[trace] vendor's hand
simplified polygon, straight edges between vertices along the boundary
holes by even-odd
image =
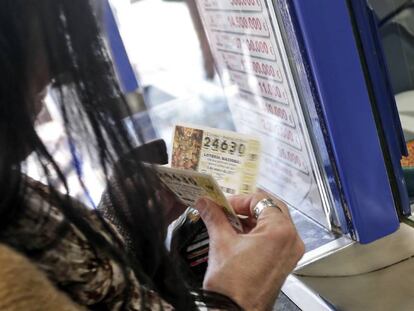
[[[283,283],[304,253],[304,245],[297,233],[294,225],[291,220],[287,206],[277,200],[273,200],[280,209],[274,208],[265,208],[257,220],[250,221],[251,227],[247,233],[238,234],[230,224],[221,207],[206,199],[202,199],[197,203],[196,207],[207,227],[210,239],[209,263],[203,285],[204,289],[217,292],[228,296],[235,300],[238,304],[246,310],[271,310]],[[247,196],[238,196],[229,200],[237,214],[248,215],[252,218],[252,210],[260,200],[267,197],[264,193]]]

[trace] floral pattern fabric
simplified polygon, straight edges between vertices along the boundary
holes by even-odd
[[[64,216],[57,207],[45,200],[45,193],[47,196],[47,188],[36,182],[30,180],[27,195],[29,206],[16,220],[0,233],[0,241],[13,247],[29,257],[49,278],[58,288],[65,291],[77,304],[95,309],[98,305],[100,310],[120,310],[124,300],[124,294],[126,287],[126,282],[120,266],[106,255],[95,249],[75,226],[67,222]],[[127,310],[142,310],[142,295],[146,296],[144,310],[173,310],[172,306],[165,302],[155,293],[142,287],[133,272],[129,270],[129,278],[133,286],[132,299],[128,302]],[[79,212],[83,214],[96,230],[102,231],[102,225],[95,213],[77,203],[79,207]]]

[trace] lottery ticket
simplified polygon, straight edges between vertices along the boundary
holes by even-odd
[[[214,178],[210,175],[189,170],[178,169],[155,165],[153,167],[160,180],[187,206],[194,206],[198,199],[203,198],[208,198],[220,206],[222,206],[230,222],[238,231],[242,231],[242,226],[236,214],[218,185]]]
[[[259,171],[261,146],[259,140],[253,137],[234,132],[188,125],[176,125],[174,133],[171,166],[177,168],[196,171],[212,175],[226,195],[247,194],[254,192],[256,189],[256,182]]]

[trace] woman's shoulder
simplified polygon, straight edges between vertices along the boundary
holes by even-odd
[[[8,246],[0,243],[0,310],[12,311],[29,310],[61,310],[70,311],[83,310],[81,307],[77,306],[65,295],[57,290],[40,270],[25,257]]]
[[[124,297],[123,293],[126,287],[126,283],[121,266],[107,255],[94,248],[82,233],[72,224],[66,221],[57,201],[51,200],[46,186],[32,180],[27,192],[27,207],[14,223],[0,233],[0,240],[30,257],[31,263],[35,265],[55,284],[64,289],[69,296],[81,305],[93,305],[97,303],[104,303],[111,309],[122,303]],[[156,294],[144,289],[130,269],[128,269],[133,292],[131,304],[133,310],[141,310],[141,296],[145,291],[148,295],[146,303],[155,308],[162,305],[165,310],[171,310],[170,306],[162,301]],[[72,199],[75,208],[86,217],[91,226],[111,241],[110,237],[105,235],[102,226],[101,221],[94,212]]]
[[[25,208],[21,211],[16,219],[0,232],[0,241],[12,247],[30,258],[32,263],[42,270],[53,283],[65,289],[68,294],[78,302],[85,305],[92,304],[109,295],[111,288],[118,287],[115,281],[119,279],[113,276],[120,274],[118,266],[109,258],[95,249],[82,233],[66,219],[59,205],[63,201],[50,194],[48,187],[38,182],[28,178],[26,183],[25,200]],[[98,222],[93,212],[70,197],[70,203],[79,213],[83,213],[87,220],[93,227],[97,227]]]

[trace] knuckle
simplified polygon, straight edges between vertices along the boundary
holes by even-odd
[[[200,211],[200,215],[204,222],[208,224],[213,224],[217,222],[218,215],[217,214],[213,209],[206,208],[206,209]]]
[[[296,230],[295,226],[290,222],[289,221],[285,221],[284,224],[284,226],[282,227],[285,234],[286,238],[290,240],[296,238],[297,233]]]
[[[204,221],[210,223],[214,223],[216,219],[216,215],[210,210],[206,210],[202,215]]]
[[[268,197],[269,196],[265,193],[259,193],[261,192],[253,194],[252,198],[255,200],[259,201]]]
[[[208,210],[204,209],[198,209],[198,211],[200,215],[200,216],[205,223],[207,223],[209,220],[210,214],[209,216],[210,212]]]
[[[277,213],[277,218],[273,217],[269,213],[268,217],[263,217],[260,221],[260,225],[268,237],[268,238],[275,239],[289,243],[293,246],[298,241],[303,244],[303,243],[298,234],[295,226],[289,218],[285,217],[280,217],[280,212]]]
[[[299,238],[297,244],[296,248],[297,250],[297,254],[300,259],[305,253],[305,245],[303,241]]]
[[[296,232],[292,225],[286,224],[285,224],[277,226],[273,226],[271,230],[269,230],[269,235],[271,238],[276,239],[283,241],[288,242],[295,238],[296,236]]]
[[[203,288],[208,289],[213,288],[215,287],[215,283],[216,283],[214,279],[210,277],[206,278],[205,278],[203,282]]]
[[[278,207],[287,213],[290,214],[288,206],[283,202],[279,201],[277,205],[278,205]]]

